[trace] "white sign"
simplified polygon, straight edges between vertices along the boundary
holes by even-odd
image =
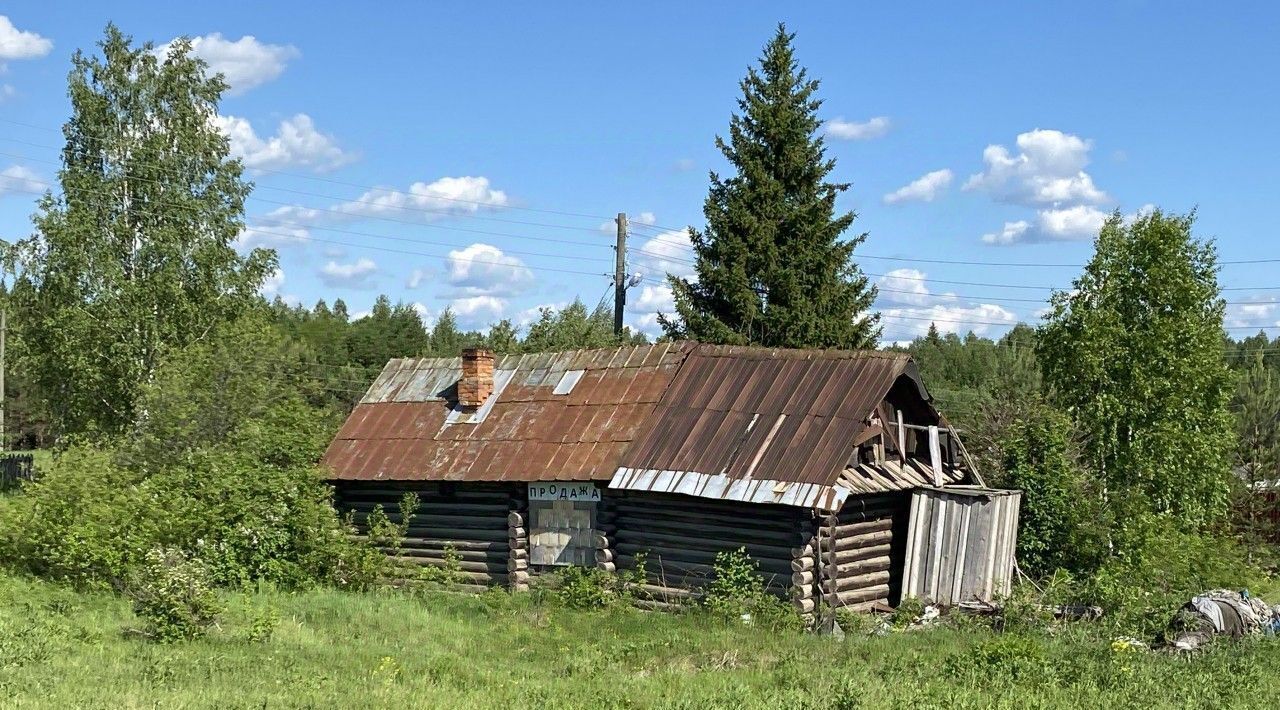
[[[593,483],[561,482],[541,482],[528,484],[528,499],[533,500],[597,502],[601,499],[600,493]]]

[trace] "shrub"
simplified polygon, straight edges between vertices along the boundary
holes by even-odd
[[[187,557],[182,551],[172,548],[157,548],[147,554],[143,563],[130,574],[124,593],[133,601],[133,611],[145,624],[144,633],[153,640],[169,642],[200,638],[215,623],[221,608],[213,588],[212,579],[207,567],[200,560]]]
[[[1257,586],[1264,581],[1262,573],[1248,561],[1247,551],[1233,539],[1185,530],[1168,517],[1147,514],[1131,516],[1127,525],[1117,530],[1116,542],[1117,554],[1103,566],[1095,576],[1083,584],[1083,600],[1101,605],[1105,611],[1104,621],[1118,632],[1148,638],[1165,628],[1178,609],[1195,594],[1214,588],[1240,589]]]
[[[1072,446],[1072,428],[1069,420],[1062,414],[1047,407],[1038,407],[1031,415],[1012,426],[1002,444],[1003,457],[1001,485],[1023,490],[1017,541],[1018,562],[1033,576],[1046,576],[1058,569],[1065,569],[1077,574],[1095,571],[1105,558],[1107,527],[1099,497],[1095,494]]]
[[[267,606],[252,617],[250,624],[245,634],[245,639],[251,643],[263,643],[271,639],[280,621],[279,613],[273,606]]]
[[[804,627],[803,620],[790,604],[771,595],[766,591],[763,577],[759,574],[759,566],[743,548],[731,551],[724,551],[717,553],[713,571],[713,579],[706,589],[702,601],[703,606],[714,615],[729,620],[741,619],[770,628],[799,630]]]
[[[556,591],[556,598],[564,605],[575,608],[609,608],[628,605],[633,600],[632,587],[633,577],[628,573],[614,573],[595,568],[569,566],[557,573],[559,585]]]

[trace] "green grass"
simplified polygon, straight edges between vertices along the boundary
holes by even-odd
[[[1082,625],[1048,633],[998,635],[983,628],[937,629],[872,637],[850,634],[846,641],[728,624],[700,615],[677,616],[630,611],[576,611],[500,593],[475,597],[442,593],[257,592],[224,595],[228,607],[218,628],[205,640],[173,645],[155,645],[130,632],[137,624],[124,600],[109,594],[82,594],[40,582],[0,577],[0,694],[5,708],[292,708],[296,707],[589,708],[1092,707],[1280,707],[1280,641],[1265,638],[1225,645],[1193,658],[1114,650]],[[282,619],[272,638],[261,643],[247,639],[252,621],[271,607]]]

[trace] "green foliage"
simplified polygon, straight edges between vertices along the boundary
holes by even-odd
[[[1086,473],[1078,463],[1071,438],[1071,424],[1067,417],[1046,407],[1042,407],[1013,427],[1003,445],[1004,460],[999,485],[1023,491],[1017,540],[1017,559],[1025,571],[1036,577],[1046,576],[1061,568],[1077,574],[1093,572],[1107,556],[1107,527],[1101,502]]]
[[[153,640],[167,642],[191,640],[203,636],[216,621],[222,607],[214,591],[212,579],[208,569],[199,559],[188,557],[183,551],[173,548],[156,548],[147,553],[141,565],[131,572],[125,590],[126,595],[132,600],[134,613],[145,623],[144,633]]]
[[[1280,501],[1263,495],[1265,488],[1274,488],[1280,480],[1280,371],[1267,364],[1263,353],[1255,352],[1242,373],[1232,401],[1232,409],[1236,411],[1236,433],[1238,442],[1234,463],[1239,476],[1232,507],[1236,529],[1255,542],[1280,542],[1280,531],[1271,517]]]
[[[443,564],[423,566],[418,569],[417,580],[447,585],[456,584],[462,582],[461,571],[461,557],[453,543],[448,543],[443,548]]]
[[[715,616],[730,621],[744,621],[777,629],[800,630],[803,626],[803,621],[791,605],[770,595],[766,590],[764,580],[759,571],[759,565],[742,547],[735,550],[717,552],[711,583],[706,587],[702,600],[702,606]]]
[[[156,370],[154,377],[139,389],[139,416],[127,451],[133,458],[152,466],[174,465],[199,449],[217,446],[232,448],[277,467],[308,466],[317,461],[338,422],[332,414],[308,406],[301,396],[311,378],[301,349],[288,341],[255,313],[218,327],[201,340],[171,354]]]
[[[726,624],[699,614],[657,614],[573,609],[529,594],[464,595],[442,591],[353,593],[330,589],[229,591],[220,594],[228,609],[205,639],[160,647],[119,632],[133,618],[128,602],[112,594],[79,594],[46,583],[0,575],[0,690],[7,706],[26,708],[132,707],[347,707],[355,696],[368,706],[462,708],[533,707],[561,710],[584,708],[965,708],[1274,707],[1280,704],[1280,685],[1275,681],[1280,645],[1269,639],[1222,644],[1188,659],[1169,654],[1111,650],[1112,636],[1089,633],[1085,624],[1025,635],[1035,646],[981,628],[957,629],[946,626],[834,642],[830,637],[785,633],[755,624]],[[246,644],[244,634],[259,608],[279,609],[280,622],[270,640]]]
[[[273,637],[280,622],[279,612],[274,606],[268,605],[263,608],[251,618],[250,624],[245,633],[245,640],[251,643],[265,643]]]
[[[225,83],[220,76],[207,76],[205,63],[190,53],[190,41],[181,38],[162,56],[149,44],[137,46],[110,24],[100,45],[102,57],[74,53],[68,86],[72,115],[64,127],[66,142],[58,177],[62,194],[47,194],[39,204],[35,235],[21,244],[22,299],[11,322],[24,346],[21,366],[47,405],[55,433],[119,434],[134,424],[140,388],[150,380],[167,352],[199,341],[220,324],[235,319],[260,302],[258,288],[275,267],[274,253],[257,249],[242,258],[233,245],[242,228],[243,205],[251,186],[241,179],[242,165],[229,157],[229,141],[213,122]]]
[[[781,25],[761,56],[759,69],[751,68],[741,84],[743,95],[730,122],[728,142],[718,137],[716,143],[736,174],[724,179],[713,173],[704,209],[706,229],[690,233],[696,259],[697,280],[669,276],[677,311],[675,319],[659,317],[668,336],[712,342],[794,347],[872,348],[880,332],[878,315],[870,312],[877,291],[851,260],[854,249],[865,240],[865,234],[842,238],[855,219],[853,212],[836,214],[835,201],[848,184],[827,182],[835,161],[826,157],[820,130],[818,86],[795,61],[792,43],[794,37]]]
[[[946,674],[968,683],[988,682],[994,680],[1002,685],[1026,684],[1031,685],[1044,684],[1053,677],[1053,668],[1041,641],[1033,637],[1020,634],[1005,634],[981,642],[961,653],[954,654],[947,659],[943,667]]]
[[[522,346],[525,352],[546,352],[570,349],[611,347],[619,344],[618,338],[614,335],[612,311],[603,304],[590,313],[580,299],[575,299],[571,304],[557,311],[550,308],[541,308],[539,318],[530,327]],[[627,331],[623,344],[644,343],[644,336]]]
[[[1265,585],[1264,576],[1248,559],[1247,551],[1232,539],[1186,531],[1174,521],[1162,516],[1138,513],[1121,528],[1117,540],[1118,553],[1103,566],[1092,579],[1086,580],[1081,594],[1083,600],[1101,605],[1105,612],[1103,623],[1117,631],[1149,639],[1163,629],[1178,609],[1196,594],[1213,588],[1256,589]]]
[[[1100,479],[1107,502],[1141,500],[1140,508],[1172,515],[1189,527],[1202,527],[1222,519],[1227,506],[1232,424],[1227,406],[1233,383],[1222,357],[1224,304],[1218,291],[1216,250],[1192,236],[1193,215],[1171,215],[1157,210],[1128,222],[1116,212],[1100,230],[1095,254],[1070,292],[1055,294],[1049,319],[1040,332],[1039,355],[1051,394],[1083,432],[1086,461]]]
[[[556,598],[566,607],[588,609],[611,608],[629,605],[633,599],[634,576],[625,572],[613,573],[591,567],[568,566],[557,574],[559,585],[555,592]]]

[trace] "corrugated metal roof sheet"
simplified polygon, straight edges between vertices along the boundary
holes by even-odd
[[[337,480],[461,480],[476,481],[607,480],[613,475],[624,450],[666,390],[691,345],[662,343],[653,345],[553,353],[500,356],[495,363],[495,379],[506,382],[474,417],[459,417],[452,409],[461,372],[461,358],[396,359],[388,363],[332,442],[323,458]],[[554,393],[567,372],[582,370],[574,382],[563,395]]]
[[[619,470],[723,476],[732,481],[755,477],[775,482],[835,486],[855,449],[854,444],[868,417],[900,376],[907,375],[919,382],[914,365],[905,353],[783,350],[751,347],[699,345],[688,354],[673,383],[622,459]]]
[[[683,343],[499,357],[495,365],[495,393],[476,416],[459,417],[452,408],[461,371],[461,358],[401,359],[390,361],[327,450],[324,460],[338,480],[457,480],[480,481],[611,480],[614,487],[728,497],[743,495],[754,501],[829,507],[846,496],[908,489],[934,484],[932,469],[920,462],[848,467],[859,432],[898,378],[906,375],[920,385],[914,365],[904,353],[787,350]],[[962,481],[963,471],[947,468],[944,483]]]

